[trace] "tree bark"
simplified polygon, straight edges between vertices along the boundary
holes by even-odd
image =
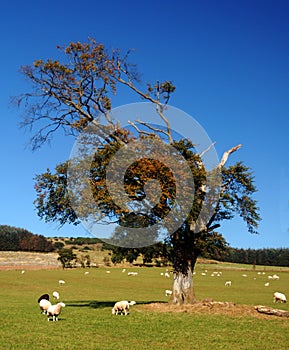
[[[196,299],[194,291],[193,282],[193,268],[191,264],[192,263],[189,263],[187,272],[185,275],[184,273],[175,271],[174,274],[173,291],[172,295],[171,302],[178,305],[187,304],[196,302]]]

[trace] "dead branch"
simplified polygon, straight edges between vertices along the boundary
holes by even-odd
[[[223,167],[227,161],[230,154],[231,154],[241,148],[243,146],[240,144],[238,145],[233,147],[227,151],[225,152],[224,153],[219,164],[218,165],[219,168]]]

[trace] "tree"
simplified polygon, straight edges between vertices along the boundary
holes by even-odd
[[[66,133],[74,136],[83,135],[79,147],[77,156],[71,161],[57,165],[54,173],[49,170],[37,176],[35,186],[37,197],[35,203],[39,216],[46,221],[57,221],[62,225],[66,223],[78,224],[82,220],[90,218],[101,221],[108,219],[118,224],[122,229],[115,233],[112,242],[119,246],[133,238],[130,228],[148,228],[148,235],[137,237],[141,247],[157,241],[163,231],[172,233],[163,237],[169,249],[168,254],[173,264],[175,274],[172,301],[178,304],[193,302],[195,298],[193,288],[193,271],[198,255],[215,245],[222,249],[226,242],[215,230],[219,227],[222,220],[228,220],[238,213],[248,226],[249,232],[255,233],[260,219],[253,195],[256,190],[250,170],[240,162],[228,167],[226,165],[229,156],[242,146],[236,145],[224,153],[219,163],[212,169],[208,170],[205,165],[204,154],[210,151],[211,146],[202,153],[198,152],[193,140],[176,136],[171,128],[170,121],[166,115],[169,99],[176,88],[171,81],[149,83],[144,91],[140,86],[140,82],[135,66],[128,62],[129,53],[122,56],[119,50],[109,51],[92,39],[85,43],[71,43],[65,48],[58,47],[64,55],[64,63],[57,60],[36,60],[32,66],[22,67],[21,71],[34,87],[33,91],[22,95],[17,100],[19,105],[25,104],[23,126],[36,128],[36,133],[32,136],[31,145],[35,149],[51,139],[56,130],[62,129]],[[111,117],[112,96],[120,91],[121,86],[127,87],[130,91],[153,105],[159,118],[165,127],[160,128],[145,121],[128,121],[129,127],[123,127]],[[122,164],[111,162],[115,155],[127,148],[146,156],[136,159],[126,169],[124,178],[114,180],[124,182],[124,191],[115,191],[116,201],[108,187],[106,173],[115,166],[114,175]],[[70,186],[77,191],[68,194],[68,173],[79,173],[87,168],[89,162],[87,182],[79,182],[78,177]],[[86,157],[86,149],[97,142],[98,147],[92,158]],[[177,196],[179,189],[176,179],[182,179],[183,194],[181,201]],[[170,215],[171,219],[165,228],[158,223]],[[137,253],[131,249],[127,259],[134,259]],[[155,158],[152,150],[157,150],[161,158]],[[149,183],[154,189],[148,193],[146,187]],[[102,215],[95,217],[95,206]],[[183,219],[184,207],[190,208]],[[93,206],[89,199],[92,192]],[[134,210],[128,207],[129,201]],[[189,182],[193,175],[193,183]],[[122,157],[121,162],[127,159]]]
[[[76,254],[74,254],[72,249],[69,249],[65,248],[58,252],[59,255],[57,259],[57,260],[61,262],[63,269],[72,267],[71,263],[77,258]]]

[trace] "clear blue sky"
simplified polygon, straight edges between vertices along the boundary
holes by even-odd
[[[253,170],[258,191],[256,195],[262,219],[259,229],[260,235],[254,237],[248,233],[244,224],[237,220],[224,224],[220,230],[232,247],[256,248],[269,247],[289,247],[289,80],[289,1],[270,0],[186,1],[182,0],[160,1],[98,1],[92,0],[78,3],[52,0],[44,4],[34,1],[11,1],[2,3],[0,12],[1,64],[0,104],[1,124],[0,223],[25,228],[35,233],[51,236],[71,236],[88,235],[81,227],[67,226],[58,231],[57,225],[47,224],[39,220],[33,206],[35,195],[33,188],[34,176],[68,158],[73,143],[72,139],[58,135],[52,144],[33,153],[26,145],[31,134],[19,129],[20,116],[17,110],[9,108],[9,97],[28,91],[28,86],[18,72],[19,66],[30,64],[36,59],[56,58],[57,53],[56,46],[67,44],[72,41],[84,41],[91,36],[109,48],[117,47],[125,51],[134,47],[135,52],[130,59],[137,63],[143,81],[172,80],[177,88],[170,104],[193,116],[203,127],[215,143],[219,157],[226,150],[239,143],[243,144],[242,148],[231,157],[231,162],[242,161]],[[114,106],[137,101],[133,96],[119,96]]]

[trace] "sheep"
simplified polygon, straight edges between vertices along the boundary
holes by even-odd
[[[47,312],[47,311],[51,305],[51,302],[49,300],[45,299],[41,299],[39,302],[39,306],[42,314],[46,314]]]
[[[124,315],[128,315],[129,313],[129,307],[130,305],[134,305],[137,303],[134,301],[127,301],[123,300],[123,301],[116,302],[113,308],[112,309],[112,314],[114,315],[118,315],[120,312],[121,316],[124,312]]]
[[[48,294],[44,294],[39,297],[37,302],[39,303],[42,299],[49,300],[49,295]]]
[[[165,290],[165,295],[168,296],[172,295],[172,291],[170,290]]]
[[[137,276],[138,274],[138,272],[128,272],[128,276]]]
[[[59,299],[59,293],[56,291],[55,290],[52,294],[54,299]]]
[[[165,277],[170,278],[170,274],[167,272],[165,272]]]
[[[278,275],[274,274],[272,277],[273,280],[279,280],[280,277]]]
[[[268,282],[267,282],[263,285],[266,287],[268,287],[270,283]]]
[[[49,306],[49,308],[47,310],[47,319],[49,322],[51,315],[53,321],[58,321],[58,317],[61,312],[62,308],[65,307],[65,304],[62,302],[59,303],[54,305]]]
[[[231,286],[232,282],[230,281],[226,281],[225,284],[225,286]]]
[[[277,292],[274,293],[273,302],[275,303],[279,301],[283,303],[286,303],[287,299],[286,301],[286,297],[283,293]]]
[[[59,285],[64,285],[65,283],[65,281],[63,280],[59,280],[58,283],[59,281]]]

